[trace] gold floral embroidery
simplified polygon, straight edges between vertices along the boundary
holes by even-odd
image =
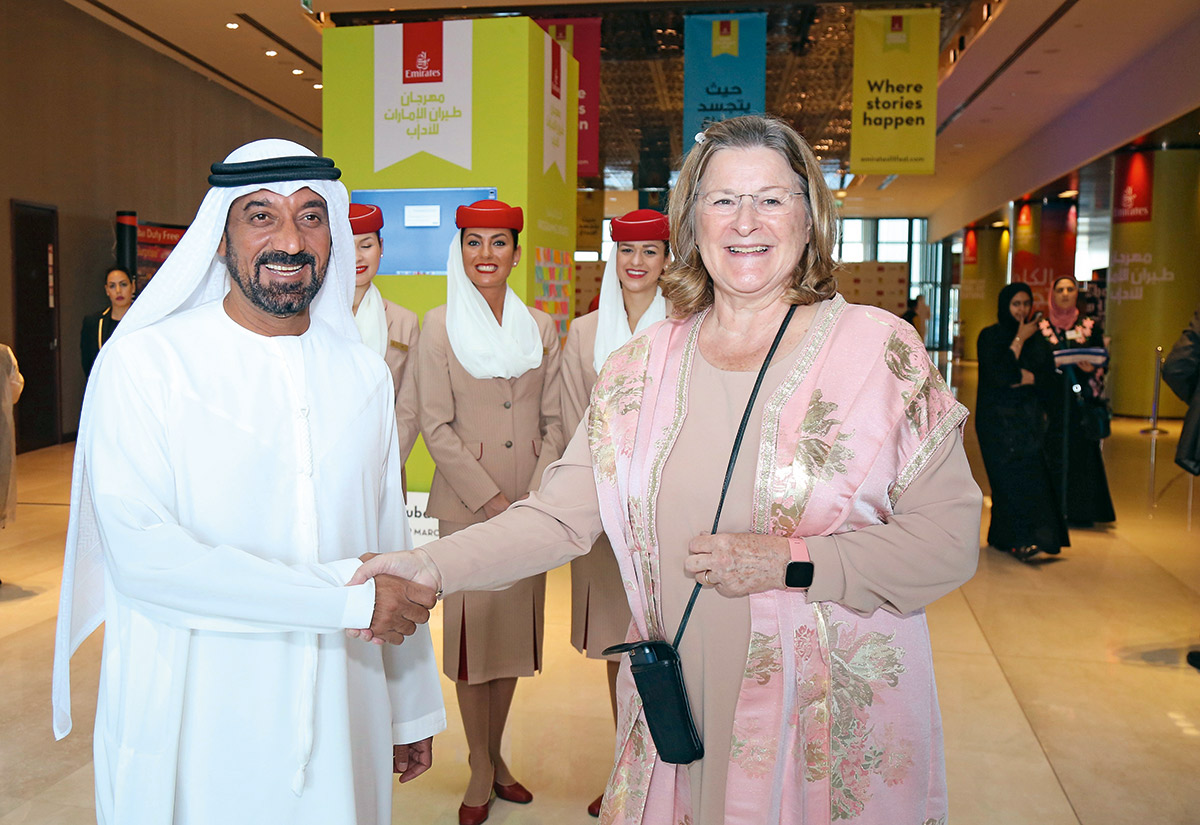
[[[832,820],[851,820],[862,814],[871,799],[871,776],[880,776],[887,785],[902,784],[912,766],[912,743],[896,736],[890,726],[878,731],[870,718],[870,709],[881,692],[898,687],[905,668],[901,661],[906,651],[894,644],[894,636],[873,631],[861,633],[847,621],[832,620],[832,608],[827,604],[815,605],[816,637],[822,654],[799,661],[802,691],[810,701],[799,708],[797,722],[800,727],[797,745],[801,750],[806,780],[812,781],[829,777]],[[796,649],[798,655],[812,650],[806,632],[797,634]],[[822,681],[827,679],[827,690],[821,690]]]
[[[843,422],[831,416],[837,412],[837,403],[824,401],[822,390],[815,389],[799,429],[800,434],[792,463],[775,469],[776,497],[771,509],[770,530],[772,534],[789,536],[796,533],[817,482],[830,481],[838,474],[846,474],[848,470],[846,463],[854,458],[854,452],[842,442],[852,439],[852,432],[836,432],[830,440],[830,433]]]
[[[777,457],[779,432],[782,412],[810,371],[818,355],[828,340],[837,321],[842,315],[847,303],[840,294],[836,294],[823,314],[796,364],[768,401],[764,409],[763,420],[755,486],[753,528],[756,533],[768,533],[771,510],[776,498],[771,482],[774,476]]]
[[[886,342],[884,356],[885,365],[896,378],[904,382],[914,382],[920,375],[920,367],[914,363],[914,349],[908,342],[904,341],[897,332],[893,331]]]
[[[731,742],[730,761],[740,767],[748,776],[760,778],[768,775],[775,761],[775,756],[778,745],[774,736],[767,735],[756,726],[739,726],[736,719]]]
[[[650,351],[650,337],[642,335],[635,338],[615,353],[601,371],[592,393],[588,425],[589,443],[594,465],[603,481],[616,484],[616,455],[620,445],[611,429],[614,418],[640,409],[648,379],[646,374]]]
[[[772,674],[781,673],[783,669],[778,635],[769,635],[758,632],[752,632],[750,642],[748,656],[744,674],[745,679],[754,679],[760,686],[769,683]]]

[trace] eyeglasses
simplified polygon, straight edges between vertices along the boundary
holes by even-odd
[[[728,216],[736,214],[740,207],[742,198],[748,197],[755,212],[761,216],[782,216],[790,213],[806,193],[802,191],[793,192],[780,187],[764,189],[757,193],[734,193],[726,190],[704,193],[698,195],[698,201],[702,210],[708,214]]]

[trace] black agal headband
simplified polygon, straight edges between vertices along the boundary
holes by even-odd
[[[253,184],[287,181],[314,180],[339,180],[341,172],[330,158],[307,156],[293,156],[234,163],[212,163],[208,183],[215,187],[236,187]]]

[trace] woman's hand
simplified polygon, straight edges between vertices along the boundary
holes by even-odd
[[[689,543],[689,555],[685,561],[685,570],[703,584],[713,585],[718,593],[728,598],[785,588],[784,578],[787,564],[792,560],[789,540],[784,537],[742,533],[697,536]]]
[[[1015,338],[1015,340],[1022,343],[1032,336],[1038,329],[1038,324],[1037,320],[1031,320],[1026,322],[1019,324]]]
[[[510,500],[502,493],[497,493],[495,496],[483,505],[483,512],[486,519],[489,519],[505,511],[511,504]]]

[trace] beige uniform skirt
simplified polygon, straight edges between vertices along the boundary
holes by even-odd
[[[541,669],[544,631],[545,573],[519,581],[507,590],[462,592],[449,595],[443,600],[443,671],[449,679],[475,684],[502,678],[530,676]],[[464,529],[468,524],[439,520],[439,535],[444,537]]]

